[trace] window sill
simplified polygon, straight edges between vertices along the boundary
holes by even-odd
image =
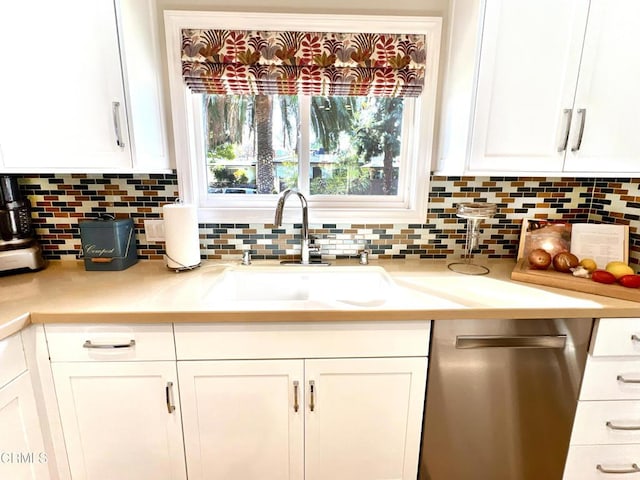
[[[424,223],[426,218],[426,209],[390,209],[382,210],[378,208],[352,210],[348,209],[340,209],[314,208],[309,206],[309,223],[333,224],[340,223],[344,224],[417,223]],[[198,219],[200,223],[250,223],[273,224],[276,206],[275,201],[272,208],[263,207],[251,208],[227,208],[199,207],[198,212]],[[301,223],[301,207],[293,202],[286,206],[282,223]]]

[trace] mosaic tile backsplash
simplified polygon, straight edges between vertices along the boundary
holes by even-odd
[[[483,224],[479,248],[473,255],[494,258],[516,258],[522,218],[547,218],[577,222],[596,222],[626,224],[630,225],[630,261],[638,271],[640,260],[640,179],[509,177],[452,177],[432,176],[430,183],[428,215],[423,224],[319,224],[310,226],[324,258],[355,256],[362,249],[368,249],[371,258],[414,258],[439,259],[460,257],[464,251],[465,221],[456,217],[456,204],[465,201],[485,200],[498,205],[498,215]],[[79,221],[98,217],[101,213],[110,213],[120,217],[132,217],[136,226],[138,254],[141,259],[162,259],[164,244],[147,242],[143,220],[162,218],[162,205],[177,198],[177,176],[170,174],[154,174],[144,175],[112,174],[96,175],[75,174],[22,176],[19,182],[32,203],[34,224],[46,257],[50,259],[75,259],[81,252]],[[238,260],[243,250],[250,249],[255,259],[289,259],[299,254],[299,225],[275,226],[262,224],[235,223],[231,224],[199,224],[202,258]]]

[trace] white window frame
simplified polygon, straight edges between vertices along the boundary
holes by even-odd
[[[198,221],[213,223],[272,223],[277,195],[229,195],[212,201],[207,191],[203,142],[202,101],[201,95],[191,94],[182,81],[180,56],[182,28],[203,28],[273,30],[366,32],[379,33],[416,33],[425,35],[427,64],[424,90],[418,98],[405,101],[403,124],[403,136],[408,135],[407,141],[403,140],[398,196],[355,196],[317,195],[309,196],[309,218],[312,223],[423,223],[426,219],[430,168],[433,149],[437,83],[442,21],[439,17],[250,13],[242,12],[177,11],[167,10],[164,15],[175,154],[179,193],[182,201],[198,205]],[[305,172],[308,151],[299,152],[299,160],[303,166],[299,174],[303,183],[301,192],[308,188]],[[298,208],[285,213],[285,222],[300,222]],[[302,129],[301,145],[309,145],[308,132]],[[310,113],[301,101],[301,119]]]

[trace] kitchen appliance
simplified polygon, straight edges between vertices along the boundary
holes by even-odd
[[[419,476],[420,480],[561,480],[593,324],[593,319],[517,319],[513,320],[456,320],[434,321]]]
[[[0,272],[28,270],[37,270],[45,266],[41,250],[37,242],[31,220],[31,208],[29,200],[21,194],[16,178],[11,176],[0,176]]]
[[[475,264],[471,262],[472,254],[473,249],[477,248],[479,242],[480,226],[483,220],[491,218],[496,214],[497,208],[496,204],[484,202],[475,202],[471,203],[460,203],[457,208],[456,216],[460,218],[466,219],[466,229],[465,252],[463,256],[464,262],[455,262],[448,265],[449,269],[456,272],[471,275],[483,275],[489,273],[489,269],[484,266]]]

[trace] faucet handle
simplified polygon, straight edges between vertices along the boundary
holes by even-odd
[[[369,252],[365,249],[358,251],[359,255],[359,263],[362,265],[368,265],[369,263]]]
[[[242,255],[242,259],[241,261],[242,265],[250,265],[251,263],[251,251],[249,250],[245,250]]]
[[[313,235],[309,235],[309,251],[312,252],[319,252],[320,250],[320,245],[316,244],[317,237]]]

